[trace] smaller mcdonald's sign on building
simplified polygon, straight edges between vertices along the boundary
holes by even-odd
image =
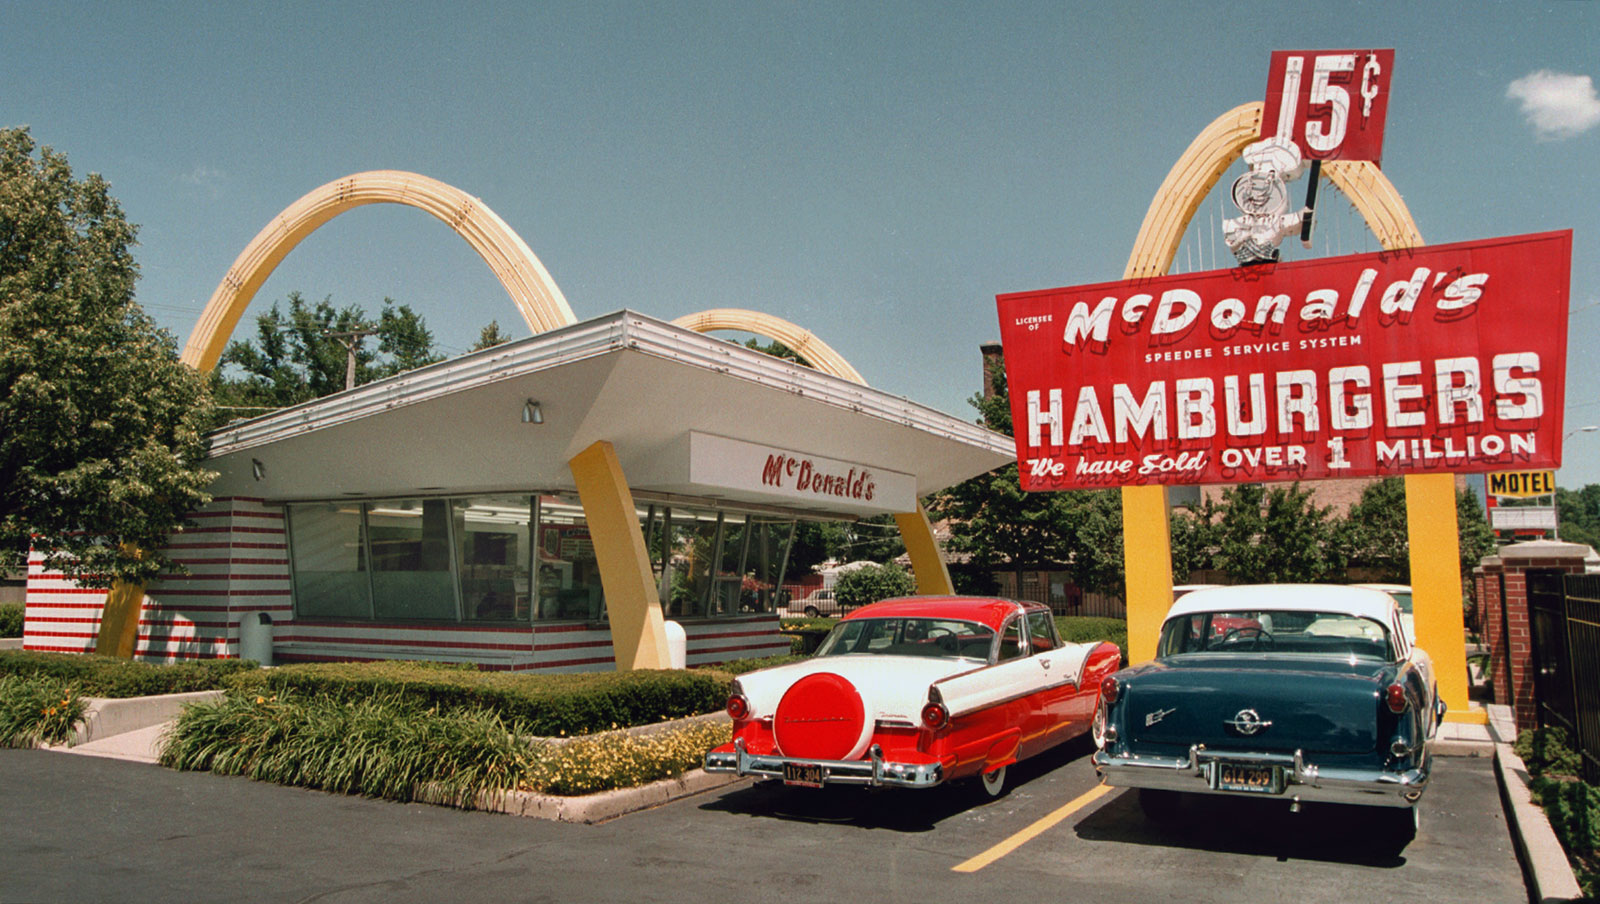
[[[1534,471],[1494,472],[1487,474],[1487,492],[1489,496],[1523,498],[1550,495],[1555,493],[1554,472],[1549,470]]]

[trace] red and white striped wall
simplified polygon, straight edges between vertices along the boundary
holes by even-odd
[[[163,551],[190,573],[165,576],[148,584],[139,625],[135,658],[152,661],[238,657],[239,624],[245,613],[266,611],[276,622],[293,623],[289,568],[283,510],[248,497],[219,498],[188,517],[195,525],[171,536]],[[93,652],[107,592],[81,587],[58,572],[46,570],[42,554],[30,553],[25,605],[24,649],[51,652]]]
[[[398,659],[471,662],[486,670],[606,671],[615,667],[609,628],[591,623],[536,623],[532,625],[429,625],[364,623],[294,617],[283,508],[251,498],[223,497],[188,517],[197,525],[172,536],[163,550],[190,573],[165,576],[147,586],[135,657],[151,661],[239,657],[240,622],[251,613],[266,612],[273,621],[273,654],[276,661],[361,661]],[[57,572],[46,571],[42,554],[35,552],[29,558],[25,608],[24,649],[50,652],[89,653],[95,648],[106,591],[80,587]],[[720,620],[684,622],[689,666],[788,653],[789,639],[778,633],[778,616],[768,614]]]

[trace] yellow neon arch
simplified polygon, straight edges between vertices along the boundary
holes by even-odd
[[[397,203],[423,210],[447,224],[473,247],[506,289],[533,333],[577,322],[573,312],[546,269],[522,239],[483,202],[445,183],[414,173],[398,171],[371,171],[348,176],[317,188],[290,205],[257,234],[236,259],[210,299],[185,346],[181,360],[202,371],[213,369],[246,307],[273,270],[300,241],[333,218],[353,208],[373,203]]]
[[[673,324],[701,333],[717,330],[735,330],[755,333],[777,340],[792,349],[817,370],[866,386],[864,378],[837,352],[809,331],[777,316],[741,309],[723,308],[709,310],[676,318]]]

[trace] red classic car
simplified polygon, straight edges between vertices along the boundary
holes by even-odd
[[[734,683],[726,709],[734,720],[733,741],[707,752],[705,770],[783,780],[787,784],[814,787],[841,784],[922,788],[973,776],[990,797],[1002,793],[1008,765],[1087,732],[1096,708],[1102,679],[1119,667],[1120,651],[1112,643],[1063,644],[1048,608],[1038,604],[974,597],[910,597],[874,603],[844,616],[812,658],[747,674]]]

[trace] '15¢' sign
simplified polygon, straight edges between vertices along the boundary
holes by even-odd
[[[1276,51],[1272,55],[1260,137],[1287,137],[1296,143],[1304,160],[1367,160],[1380,163],[1394,51],[1388,50]]]

